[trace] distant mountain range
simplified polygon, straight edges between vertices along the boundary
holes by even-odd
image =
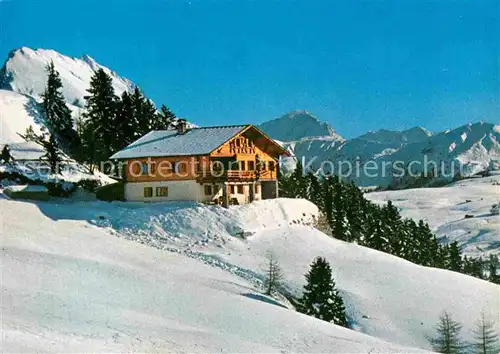
[[[336,167],[343,161],[362,168],[373,161],[379,166],[377,177],[371,177],[364,173],[349,176],[360,185],[366,186],[379,185],[386,186],[394,182],[393,169],[394,162],[401,161],[406,169],[413,160],[423,163],[424,157],[431,161],[442,163],[449,169],[451,165],[460,163],[466,173],[472,174],[490,169],[500,169],[500,125],[483,122],[465,125],[448,131],[432,134],[424,128],[418,127],[403,131],[380,130],[375,132],[369,132],[353,139],[344,139],[327,123],[321,121],[306,111],[293,111],[279,118],[262,123],[259,127],[270,136],[279,141],[294,154],[297,160],[305,159],[305,164],[318,169],[322,164]],[[17,133],[23,133],[30,124],[38,128],[43,122],[39,109],[40,96],[44,89],[46,80],[45,65],[52,60],[62,79],[64,96],[75,117],[81,114],[92,74],[98,68],[102,68],[113,78],[113,86],[117,95],[134,88],[135,84],[112,70],[101,65],[87,55],[80,58],[71,58],[52,50],[34,49],[24,47],[10,52],[0,72],[0,143],[23,142]],[[380,166],[384,163],[388,166],[381,171]]]
[[[410,167],[414,175],[422,171],[421,167],[427,162],[429,175],[437,174],[441,171],[447,176],[458,173],[461,167],[464,175],[469,175],[500,168],[500,125],[483,122],[469,124],[450,130],[433,134],[421,127],[416,127],[402,131],[379,130],[375,132],[369,132],[353,139],[345,139],[338,134],[328,125],[305,111],[295,111],[278,118],[261,124],[260,128],[272,137],[278,140],[295,155],[296,159],[316,170],[323,166],[326,173],[330,173],[329,167],[334,166],[336,173],[343,172],[346,176],[349,163],[353,172],[358,165],[361,174],[352,173],[348,176],[360,186],[388,186],[395,183],[411,183],[407,172]],[[395,178],[394,166],[400,166],[405,172],[406,178]],[[375,166],[364,173],[364,166]],[[433,161],[437,166],[438,172],[433,172]]]

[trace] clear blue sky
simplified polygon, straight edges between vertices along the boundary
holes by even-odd
[[[6,57],[9,50],[22,46],[54,49],[72,57],[87,54],[138,84],[158,105],[164,103],[181,116],[201,125],[249,122],[258,123],[281,115],[293,109],[306,109],[329,123],[343,136],[352,137],[368,130],[409,128],[418,125],[436,131],[479,120],[499,122],[500,62],[500,0],[439,0],[434,1],[410,0],[335,1],[293,0],[143,0],[137,1],[79,0],[0,0],[0,55]]]

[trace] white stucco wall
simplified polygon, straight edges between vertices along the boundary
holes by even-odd
[[[223,184],[211,184],[214,192],[215,192],[214,186],[218,186],[218,192],[214,195],[205,195],[205,184],[200,184],[194,180],[189,180],[185,181],[172,181],[150,182],[130,182],[125,184],[125,196],[126,200],[133,201],[182,201],[186,200],[202,202],[207,202],[223,196]],[[253,186],[252,184],[238,183],[233,183],[235,192],[234,194],[229,193],[229,198],[236,198],[240,204],[246,204],[249,200],[250,190]],[[168,197],[156,197],[156,187],[168,187]],[[153,190],[153,197],[144,197],[144,187],[151,187]],[[258,192],[254,194],[254,200],[260,200],[262,189],[260,185]],[[243,194],[239,194],[237,186],[243,184]]]
[[[125,183],[125,199],[131,201],[178,201],[185,200],[200,201],[205,201],[204,191],[202,185],[198,184],[195,180],[190,180],[186,181],[173,181],[151,182],[145,182]],[[156,187],[162,187],[164,186],[168,187],[168,197],[156,197]],[[153,187],[153,196],[149,198],[144,197],[144,187]]]

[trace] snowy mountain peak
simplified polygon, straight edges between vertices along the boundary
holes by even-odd
[[[371,131],[358,137],[357,139],[380,143],[389,144],[394,144],[399,145],[418,142],[424,140],[428,138],[433,135],[429,131],[424,128],[420,127],[415,127],[407,130],[401,131],[394,131],[390,130],[382,129],[375,131]]]
[[[263,123],[258,127],[275,139],[285,141],[296,141],[304,138],[319,137],[328,137],[335,138],[338,140],[344,140],[341,136],[337,134],[333,128],[326,122],[322,122],[316,117],[307,111],[303,110],[295,110],[280,117]]]
[[[17,92],[31,97],[38,100],[45,87],[46,78],[45,67],[51,60],[60,74],[63,85],[63,93],[68,104],[78,106],[82,106],[89,85],[90,79],[94,71],[101,68],[112,76],[115,93],[119,96],[122,92],[131,90],[135,87],[134,83],[127,79],[119,76],[111,70],[95,61],[92,57],[85,55],[80,58],[72,58],[61,54],[56,51],[47,49],[32,49],[27,47],[23,47],[10,52],[7,59],[0,72],[0,88]]]

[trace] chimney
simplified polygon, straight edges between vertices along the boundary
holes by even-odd
[[[179,119],[176,126],[178,135],[179,134],[185,134],[187,132],[188,128],[187,129],[187,124],[186,120],[182,119]]]

